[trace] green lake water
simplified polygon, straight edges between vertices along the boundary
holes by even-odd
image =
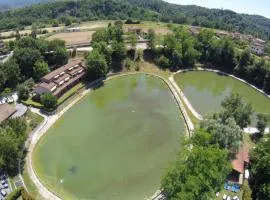
[[[36,146],[33,156],[34,168],[39,178],[44,185],[63,199],[116,200],[138,200],[152,196],[160,186],[160,181],[169,163],[175,159],[180,147],[180,140],[186,131],[184,121],[172,95],[165,83],[154,77],[143,75],[133,75],[115,79],[108,82],[102,87],[90,93],[69,110],[63,116],[46,134]]]
[[[251,87],[231,77],[227,76],[220,75],[214,72],[198,71],[189,71],[191,72],[180,73],[176,74],[174,78],[177,83],[195,109],[201,114],[206,116],[218,112],[221,108],[221,102],[228,96],[232,93],[238,93],[244,97],[247,101],[251,103],[255,111],[254,115],[252,117],[252,125],[256,125],[256,113],[261,113],[270,114],[270,99],[265,96]]]

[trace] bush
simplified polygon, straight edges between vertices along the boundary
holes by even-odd
[[[165,69],[169,67],[169,59],[166,57],[162,55],[160,58],[156,59],[156,64],[162,68],[163,69]]]
[[[125,68],[128,70],[130,70],[131,66],[132,68],[133,63],[131,59],[129,58],[127,58],[125,62]]]
[[[6,199],[9,200],[16,200],[21,196],[22,190],[24,188],[17,188],[17,189],[13,191],[13,192],[8,195]]]
[[[51,93],[45,93],[41,95],[41,102],[43,105],[45,109],[45,110],[50,111],[54,110],[57,106],[57,98]]]

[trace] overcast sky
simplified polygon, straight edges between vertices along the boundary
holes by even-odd
[[[165,0],[165,1],[178,4],[185,5],[197,5],[209,8],[216,8],[229,9],[239,13],[256,14],[264,16],[270,19],[270,0]]]

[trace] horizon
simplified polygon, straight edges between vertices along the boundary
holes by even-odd
[[[270,6],[269,1],[267,5],[267,0],[257,0],[256,2],[253,0],[206,0],[208,1],[200,0],[165,0],[163,1],[180,5],[194,5],[212,9],[219,9],[230,10],[240,14],[259,15],[267,18],[270,19]]]

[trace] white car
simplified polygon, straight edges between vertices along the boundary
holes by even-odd
[[[1,192],[0,192],[3,197],[5,197],[7,194],[5,190],[1,190]]]
[[[10,186],[6,183],[2,185],[4,186],[3,187],[6,189],[10,188],[8,187]]]
[[[3,179],[1,182],[2,185],[6,183],[5,179],[4,181]]]
[[[11,97],[10,96],[7,100],[8,103],[13,103],[14,101],[15,100]]]

